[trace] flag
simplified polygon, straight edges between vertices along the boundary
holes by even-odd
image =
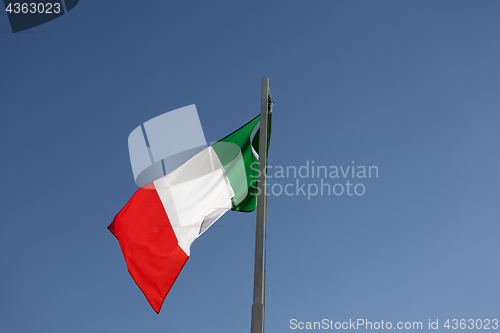
[[[159,313],[165,298],[190,255],[190,245],[218,219],[229,210],[249,212],[256,208],[256,184],[258,173],[258,148],[260,115],[239,129],[199,153],[175,170],[161,178],[140,188],[116,216],[108,229],[119,241],[129,272],[155,311]]]

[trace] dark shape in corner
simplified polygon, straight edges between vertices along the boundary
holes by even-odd
[[[65,14],[64,10],[63,1],[66,6],[66,10],[68,11],[74,8],[79,1],[79,0],[46,0],[42,1],[38,0],[31,0],[25,3],[24,2],[9,0],[4,0],[5,8],[11,9],[7,12],[12,30],[14,33],[28,29],[48,22]],[[27,13],[22,13],[22,7],[17,7],[16,4],[22,5],[27,4]],[[37,7],[31,7],[34,3]],[[15,11],[19,11],[19,13],[15,13]]]

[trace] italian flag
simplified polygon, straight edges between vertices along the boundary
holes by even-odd
[[[165,298],[190,255],[190,245],[228,210],[249,212],[255,209],[257,200],[256,193],[256,184],[258,173],[258,143],[260,119],[259,115],[239,129],[197,154],[177,169],[163,177],[139,189],[116,216],[108,228],[119,241],[129,272],[155,311],[159,313]],[[270,118],[268,122],[270,134]]]

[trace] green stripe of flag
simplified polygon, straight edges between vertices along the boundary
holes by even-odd
[[[212,145],[224,168],[227,176],[235,194],[232,201],[232,211],[250,212],[255,209],[257,202],[257,190],[256,185],[258,177],[258,161],[252,150],[252,145],[256,154],[259,150],[259,129],[255,133],[254,130],[261,120],[259,115],[237,130]],[[269,115],[268,124],[268,149],[271,130],[271,115]],[[241,159],[236,156],[241,150]],[[237,145],[238,149],[232,145]],[[252,139],[252,133],[254,134]]]

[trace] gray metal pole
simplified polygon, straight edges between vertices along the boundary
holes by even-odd
[[[252,310],[251,329],[251,333],[264,333],[265,277],[265,263],[266,241],[266,190],[267,145],[267,129],[269,105],[268,99],[269,93],[269,79],[264,76],[262,80],[261,101],[261,114],[260,125],[259,148],[259,164],[258,187],[256,230],[254,281],[254,290]]]

